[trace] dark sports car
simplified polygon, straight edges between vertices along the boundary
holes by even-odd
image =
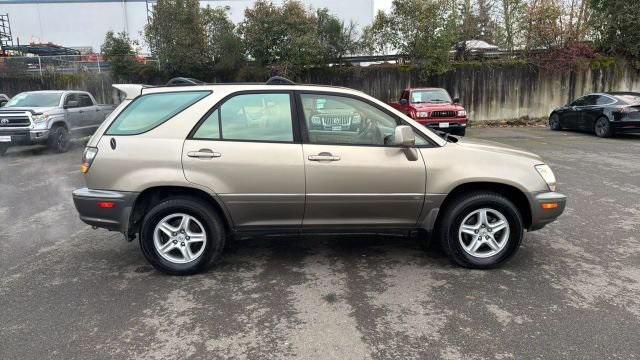
[[[553,110],[549,119],[549,125],[552,130],[571,129],[584,130],[595,133],[598,137],[609,137],[621,133],[640,133],[640,93],[632,92],[608,92],[606,93],[595,93],[586,95],[562,107]]]

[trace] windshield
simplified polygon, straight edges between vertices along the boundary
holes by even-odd
[[[4,107],[54,107],[59,105],[60,100],[62,93],[20,93],[11,99]]]
[[[429,90],[415,90],[411,92],[411,103],[448,103],[452,102],[452,101],[448,93],[443,89],[431,89]]]

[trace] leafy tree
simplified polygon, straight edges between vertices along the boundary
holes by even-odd
[[[282,6],[277,6],[270,2],[258,0],[253,7],[245,10],[245,19],[240,25],[240,31],[249,55],[261,66],[278,67],[280,72],[285,75],[296,75],[303,67],[313,64],[318,64],[322,62],[321,47],[318,46],[317,29],[317,18],[311,13],[298,1],[285,1]]]
[[[359,45],[356,35],[355,23],[351,22],[346,25],[334,15],[329,13],[328,9],[324,8],[316,11],[317,33],[317,37],[324,63],[336,62],[340,63],[342,59],[345,55],[352,54],[358,51]]]
[[[158,58],[162,66],[172,76],[191,76],[201,78],[209,76],[207,69],[210,62],[208,57],[206,32],[203,25],[201,11],[198,0],[158,0],[153,9],[149,24],[145,28],[145,37],[152,51]]]
[[[134,49],[137,44],[136,42],[131,40],[126,32],[115,33],[112,31],[108,31],[105,36],[105,39],[101,47],[101,51],[105,59],[110,61],[111,64],[110,69],[114,79],[120,80],[129,78],[135,66],[135,57],[136,53]]]
[[[525,38],[525,45],[528,50],[552,49],[562,47],[564,43],[563,38],[562,20],[563,12],[563,7],[554,0],[534,0],[528,7],[524,19],[523,30]]]
[[[371,24],[363,29],[363,33],[361,39],[361,47],[366,51],[370,53],[386,55],[391,54],[396,50],[394,47],[399,41],[396,37],[400,35],[395,26],[394,17],[381,10],[379,10]]]
[[[638,19],[640,16],[640,2],[629,0],[591,0],[591,6],[593,10],[593,14],[591,19],[595,32],[598,45],[604,50],[610,53],[637,59],[640,58],[640,23]]]
[[[502,24],[504,32],[504,36],[501,42],[504,48],[512,52],[516,46],[520,44],[521,30],[522,22],[526,8],[526,4],[524,0],[501,0],[502,20]]]
[[[236,31],[236,27],[233,22],[229,19],[226,9],[221,7],[213,8],[208,6],[202,10],[202,19],[207,39],[207,56],[213,63],[213,69],[216,76],[225,80],[235,80],[240,69],[245,65],[244,48],[242,40]]]

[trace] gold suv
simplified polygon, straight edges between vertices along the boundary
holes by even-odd
[[[72,193],[81,220],[90,225],[122,232],[128,241],[138,237],[144,257],[160,271],[179,275],[197,273],[221,255],[226,240],[237,234],[342,233],[403,232],[438,239],[453,262],[469,268],[492,268],[512,257],[521,244],[525,230],[534,231],[555,220],[564,210],[566,198],[557,192],[554,174],[538,155],[497,144],[440,136],[390,106],[360,92],[346,88],[298,85],[281,80],[264,84],[208,84],[188,86],[147,87],[139,85],[115,85],[128,96],[94,134],[84,151],[82,167],[87,186]]]

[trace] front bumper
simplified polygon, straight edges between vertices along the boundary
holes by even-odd
[[[31,130],[3,129],[0,133],[0,138],[8,136],[10,137],[10,141],[4,141],[0,142],[0,144],[6,144],[11,146],[40,144],[46,142],[49,136],[49,130]]]
[[[125,192],[98,190],[94,190],[86,188],[82,188],[73,191],[72,193],[75,206],[82,221],[89,225],[127,234],[130,216],[135,200],[138,196],[138,192]],[[114,203],[113,207],[107,208],[100,207],[98,203],[110,202]]]
[[[416,119],[417,122],[426,127],[437,130],[447,132],[456,132],[466,128],[468,123],[468,120],[464,118],[430,118],[428,119]]]
[[[556,192],[543,192],[530,195],[531,213],[531,225],[528,230],[532,231],[540,229],[557,219],[564,211],[566,204],[566,196]]]

